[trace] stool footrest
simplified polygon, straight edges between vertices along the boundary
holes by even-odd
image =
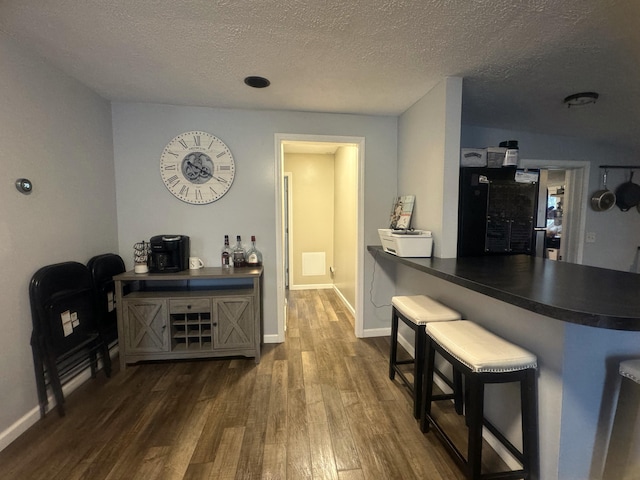
[[[415,364],[415,360],[411,359],[407,360],[396,361],[395,364],[396,365],[404,365]]]
[[[413,382],[410,381],[400,369],[395,369],[396,374],[400,377],[402,381],[411,393],[413,394],[414,390],[414,386]]]
[[[437,422],[429,415],[427,415],[427,420],[434,429],[447,448],[454,459],[463,471],[467,469],[467,460],[463,454],[448,436]],[[481,474],[480,480],[506,480],[513,479],[513,480],[525,478],[526,472],[522,469],[518,470]],[[516,450],[512,453],[511,448],[507,447],[512,454],[521,462],[522,454]],[[445,400],[434,396],[432,400]],[[499,431],[498,436],[505,438]],[[489,427],[488,422],[485,421],[485,426]],[[515,448],[511,443],[507,441],[511,447]],[[494,430],[488,428],[495,434]]]
[[[512,456],[514,456],[521,464],[524,461],[523,454],[505,437],[503,433],[498,430],[494,425],[485,418],[483,418],[483,425],[505,446]]]

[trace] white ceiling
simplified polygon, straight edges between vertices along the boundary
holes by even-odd
[[[0,30],[108,99],[126,102],[147,102],[180,105],[384,115],[399,115],[447,76],[463,76],[463,123],[555,134],[584,136],[640,148],[640,1],[634,0],[191,0],[0,0]],[[561,103],[564,96],[583,91],[597,91],[601,97],[595,105],[568,109]],[[242,83],[246,75],[263,75],[273,82],[267,89],[251,89]]]

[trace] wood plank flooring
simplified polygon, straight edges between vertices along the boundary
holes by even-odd
[[[109,380],[101,373],[67,398],[65,418],[53,411],[0,453],[0,479],[39,480],[202,479],[328,479],[332,480],[409,479],[449,480],[465,478],[432,432],[424,436],[412,416],[411,400],[405,387],[388,377],[389,338],[356,339],[352,317],[332,290],[290,291],[288,329],[285,343],[264,345],[261,364],[256,365],[253,359],[227,359],[139,364],[118,372],[117,368]],[[439,414],[450,417],[464,437],[460,418],[446,404]],[[496,459],[487,448],[490,468]]]

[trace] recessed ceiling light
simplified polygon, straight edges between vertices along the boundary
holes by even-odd
[[[263,77],[259,76],[249,76],[244,79],[244,83],[249,86],[255,88],[265,88],[269,86],[271,82],[267,79]]]
[[[568,96],[564,99],[564,103],[567,104],[568,108],[575,106],[581,106],[593,103],[597,103],[596,102],[599,97],[599,94],[595,92],[581,92],[583,93],[578,93]]]

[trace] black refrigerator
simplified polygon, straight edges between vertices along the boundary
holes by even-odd
[[[458,242],[457,256],[526,254],[535,255],[535,233],[534,229],[536,217],[538,196],[539,170],[525,170],[514,167],[490,168],[462,167],[460,172],[459,193]]]

